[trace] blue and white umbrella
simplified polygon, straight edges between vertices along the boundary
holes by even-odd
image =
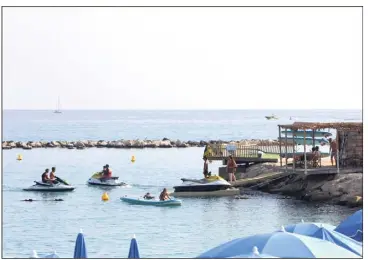
[[[136,259],[140,258],[139,253],[138,245],[134,234],[133,237],[131,241],[130,246],[128,257],[128,258],[132,259]]]
[[[331,230],[333,230],[337,227],[329,224],[318,223],[310,222],[306,222],[302,221],[301,223],[285,226],[285,230],[288,232],[296,233],[298,234],[307,235],[308,236],[313,234],[319,230],[322,226],[325,228]]]
[[[267,254],[260,254],[257,247],[253,247],[252,253],[248,254],[240,255],[233,256],[229,258],[243,258],[241,259],[248,258],[277,258],[279,257],[275,257]]]
[[[87,253],[85,241],[82,231],[81,229],[80,232],[77,237],[75,247],[74,254],[74,258],[87,258]]]
[[[250,254],[254,246],[255,246],[259,249],[260,253],[282,258],[362,258],[356,254],[328,241],[323,240],[297,234],[286,232],[282,227],[282,231],[275,232],[266,234],[262,234],[236,239],[214,248],[198,256],[197,258],[228,258],[237,256]]]
[[[359,210],[347,218],[338,225],[335,230],[336,231],[354,239],[360,242],[362,242],[363,238],[363,214],[362,210]]]
[[[362,256],[362,243],[361,243],[338,232],[334,231],[334,226],[326,224],[318,223],[300,223],[294,225],[286,226],[285,229],[286,231],[298,234],[312,237],[320,239],[329,241],[361,256]]]

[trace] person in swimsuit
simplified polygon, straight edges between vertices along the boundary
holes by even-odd
[[[331,162],[332,167],[334,164],[333,162],[335,161],[335,166],[337,163],[337,145],[336,140],[332,140],[332,138],[329,138],[330,148],[329,147]]]
[[[144,196],[143,198],[149,200],[150,199],[154,199],[154,196],[151,196],[151,195],[148,191]]]
[[[230,155],[227,163],[227,170],[229,178],[229,182],[236,181],[235,173],[236,171],[237,165],[235,161],[232,156],[233,155]]]
[[[52,167],[52,170],[51,170],[49,178],[51,182],[55,184],[59,182],[58,181],[57,182],[55,174],[56,168],[54,167]]]
[[[159,197],[160,201],[162,201],[169,200],[170,198],[166,188],[164,188]]]
[[[203,171],[204,178],[209,178],[207,177],[211,176],[211,172],[208,171],[208,160],[206,156],[203,157],[204,162]]]
[[[41,177],[42,183],[51,183],[49,182],[53,183],[50,181],[50,179],[48,175],[49,171],[48,167],[46,170],[45,168],[45,171],[42,175]]]

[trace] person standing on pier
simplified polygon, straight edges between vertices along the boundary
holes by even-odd
[[[203,171],[204,178],[209,178],[207,177],[211,176],[211,172],[208,171],[208,160],[206,156],[203,157],[204,162]]]
[[[336,140],[332,140],[332,138],[329,138],[330,148],[329,147],[331,159],[331,163],[332,167],[334,165],[333,161],[335,161],[335,165],[337,165],[337,158],[336,160],[337,152],[337,145]]]
[[[232,156],[233,155],[230,155],[227,163],[227,170],[229,178],[229,182],[236,181],[235,173],[236,171],[237,165],[235,161]]]

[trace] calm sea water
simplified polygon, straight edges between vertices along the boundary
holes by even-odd
[[[161,208],[125,204],[118,199],[123,195],[136,196],[149,192],[157,195],[164,186],[170,189],[181,182],[180,177],[201,178],[202,148],[170,149],[115,149],[93,148],[84,150],[48,149],[20,150],[3,150],[3,215],[3,257],[28,257],[33,249],[42,254],[52,253],[53,249],[62,257],[72,257],[77,233],[82,228],[85,235],[89,257],[127,258],[131,236],[136,235],[142,257],[166,258],[171,257],[194,257],[219,244],[238,237],[277,230],[284,225],[304,220],[337,224],[355,210],[344,207],[304,202],[256,192],[249,194],[248,200],[238,200],[231,198],[183,198],[183,206],[175,208]],[[3,122],[4,140],[52,140],[101,139],[112,140],[120,138],[160,138],[165,137],[184,140],[217,139],[274,138],[277,132],[276,124],[290,121],[288,116],[296,116],[301,121],[314,121],[332,118],[336,120],[360,120],[361,111],[334,112],[292,111],[279,111],[274,113],[285,118],[278,121],[263,121],[263,116],[273,112],[267,111],[162,111],[158,112],[96,111],[67,111],[60,115],[44,111],[5,111]],[[68,193],[52,194],[22,191],[22,188],[32,185],[34,180],[39,179],[43,169],[57,166],[57,174],[76,186],[76,190]],[[85,184],[92,173],[100,169],[106,163],[110,164],[114,173],[122,180],[131,184],[131,188],[116,188],[107,190],[111,199],[106,202],[101,201],[101,195],[105,190],[98,187],[90,187]],[[217,172],[219,163],[211,163],[211,172]],[[18,153],[23,155],[24,161],[15,161]],[[20,201],[29,198],[40,200],[32,202]],[[129,161],[133,154],[137,159],[134,164]],[[62,197],[62,202],[48,201]]]
[[[5,110],[3,114],[3,140],[31,141],[46,140],[69,140],[67,141],[86,139],[96,140],[141,139],[161,139],[165,137],[172,139],[189,140],[232,140],[266,138],[274,139],[278,137],[278,124],[287,124],[297,121],[362,121],[362,110],[356,110],[273,110],[269,110],[191,111],[70,111],[66,110],[61,114],[55,114],[50,111],[25,111]],[[278,116],[280,120],[266,120],[265,116],[273,113]]]

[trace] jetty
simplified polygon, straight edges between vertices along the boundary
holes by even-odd
[[[199,147],[204,147],[207,145],[215,145],[219,144],[226,145],[230,143],[243,144],[255,144],[264,142],[264,140],[258,140],[254,139],[250,140],[231,141],[216,140],[202,141],[191,141],[171,140],[167,138],[164,138],[160,140],[150,140],[146,139],[142,140],[138,139],[134,140],[125,140],[123,139],[110,141],[108,140],[86,140],[68,141],[62,140],[56,141],[52,140],[48,141],[16,141],[11,140],[2,142],[2,149],[6,150],[13,149],[22,149],[29,150],[35,148],[56,148],[75,149],[98,148],[115,148],[119,149],[142,148],[176,148]]]

